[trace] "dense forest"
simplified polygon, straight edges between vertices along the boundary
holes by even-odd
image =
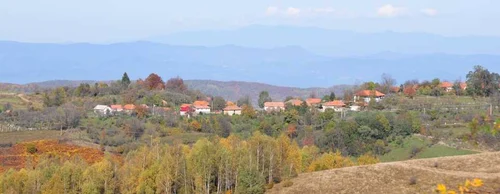
[[[405,139],[415,134],[432,137],[432,144],[436,144],[448,135],[441,128],[466,127],[470,132],[460,137],[462,141],[500,151],[500,136],[496,118],[497,109],[500,104],[499,83],[500,76],[477,65],[467,76],[467,89],[462,88],[460,80],[455,82],[450,92],[440,87],[441,80],[423,81],[410,80],[399,86],[389,75],[383,75],[380,83],[370,82],[348,89],[336,97],[334,92],[323,97],[323,101],[342,99],[348,106],[358,104],[352,101],[355,90],[380,90],[388,94],[381,102],[370,101],[361,112],[338,113],[331,109],[320,111],[305,104],[298,106],[287,105],[286,110],[273,112],[260,111],[253,107],[250,95],[234,102],[243,109],[241,115],[210,114],[186,117],[178,114],[180,105],[198,100],[210,100],[212,112],[222,111],[229,101],[219,96],[210,96],[189,89],[181,78],[172,78],[166,81],[154,73],[143,80],[131,81],[125,72],[121,80],[110,83],[81,84],[77,87],[62,87],[39,91],[35,94],[40,100],[40,106],[34,102],[23,108],[16,109],[7,103],[1,107],[0,122],[31,130],[59,130],[62,134],[72,132],[80,135],[64,141],[78,140],[92,143],[99,146],[106,155],[102,161],[88,162],[79,157],[65,158],[50,153],[35,160],[29,160],[24,168],[5,170],[0,177],[0,193],[262,193],[276,183],[293,184],[287,181],[301,173],[358,165],[379,163],[379,157],[391,151],[391,147],[402,145]],[[103,116],[96,115],[92,110],[98,104],[138,104],[131,114],[119,114]],[[257,101],[260,107],[271,100],[268,93],[263,90]],[[27,156],[36,153],[36,147],[27,149]],[[471,99],[466,107],[462,99]],[[189,138],[170,138],[181,135]],[[143,104],[154,108],[145,109]]]

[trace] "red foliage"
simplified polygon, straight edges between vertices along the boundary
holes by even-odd
[[[181,77],[175,77],[177,78],[172,78],[168,80],[165,87],[167,90],[171,90],[179,92],[185,92],[187,90],[187,86],[184,83],[183,79],[179,78]]]
[[[146,87],[150,90],[157,89],[164,89],[165,84],[161,77],[154,73],[153,73],[149,75],[144,82],[145,82]]]
[[[416,87],[411,86],[407,86],[403,89],[405,90],[403,91],[406,96],[412,99],[416,96],[416,92],[417,92],[415,88]]]

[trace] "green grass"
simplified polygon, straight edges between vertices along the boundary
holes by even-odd
[[[417,155],[417,158],[433,158],[438,157],[449,156],[466,155],[473,154],[477,153],[477,152],[466,150],[462,150],[445,146],[441,145],[435,145],[430,148],[426,149],[425,149]]]
[[[27,108],[26,103],[22,101],[19,97],[16,96],[0,95],[0,106],[4,106],[2,105],[9,103],[12,105],[13,109],[25,109]]]
[[[478,153],[471,151],[458,149],[449,147],[442,145],[434,145],[429,148],[430,141],[426,139],[423,139],[419,137],[413,136],[405,139],[402,146],[398,146],[393,144],[390,145],[391,151],[383,156],[380,156],[380,160],[383,162],[401,161],[404,160],[413,159],[430,158],[448,156],[464,155]],[[414,158],[410,158],[411,152],[413,148],[422,148],[422,151],[417,154]]]
[[[33,141],[47,139],[58,139],[60,136],[60,131],[54,130],[40,130],[36,131],[27,131],[5,132],[1,132],[0,135],[0,144],[16,143],[28,141]]]

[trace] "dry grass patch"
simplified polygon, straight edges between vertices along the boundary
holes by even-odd
[[[294,185],[286,188],[280,183],[267,193],[297,193],[301,194],[306,193],[411,193],[434,193],[436,188],[437,184],[454,185],[462,184],[467,179],[481,178],[484,182],[484,189],[494,190],[500,188],[500,174],[498,170],[500,167],[500,153],[485,153],[485,154],[427,159],[400,162],[384,163],[368,166],[351,167],[326,171],[302,174],[298,178],[292,179]],[[435,162],[439,163],[438,168],[434,167]]]

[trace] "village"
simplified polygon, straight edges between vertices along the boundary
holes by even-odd
[[[379,102],[387,95],[377,90],[359,90],[354,96],[353,100],[338,100],[326,101],[319,98],[307,98],[305,101],[299,98],[294,98],[283,102],[281,101],[273,101],[265,102],[263,108],[259,111],[270,112],[276,112],[285,111],[289,107],[294,107],[305,106],[316,109],[321,112],[324,112],[329,109],[342,113],[348,111],[363,111],[373,99],[374,102]],[[185,116],[189,117],[193,116],[211,114],[222,114],[231,116],[236,115],[241,115],[242,111],[242,107],[236,105],[236,103],[229,101],[226,102],[226,107],[221,111],[216,111],[211,108],[211,98],[207,98],[206,100],[197,100],[190,104],[181,104],[175,113],[181,116]],[[120,114],[128,114],[130,115],[136,113],[137,109],[142,109],[153,114],[159,114],[170,111],[175,111],[169,107],[162,107],[154,105],[150,106],[143,104],[140,105],[128,104],[123,105],[117,104],[111,105],[98,105],[94,107],[94,113],[100,116],[110,116]],[[445,81],[440,83],[439,87],[445,92],[448,93],[452,92],[454,84],[450,82]],[[393,86],[390,90],[391,94],[395,94],[403,92],[404,88]],[[467,84],[462,82],[460,85],[460,90],[466,90]],[[412,85],[413,89],[418,89],[418,85]],[[165,106],[167,104],[163,101]]]

